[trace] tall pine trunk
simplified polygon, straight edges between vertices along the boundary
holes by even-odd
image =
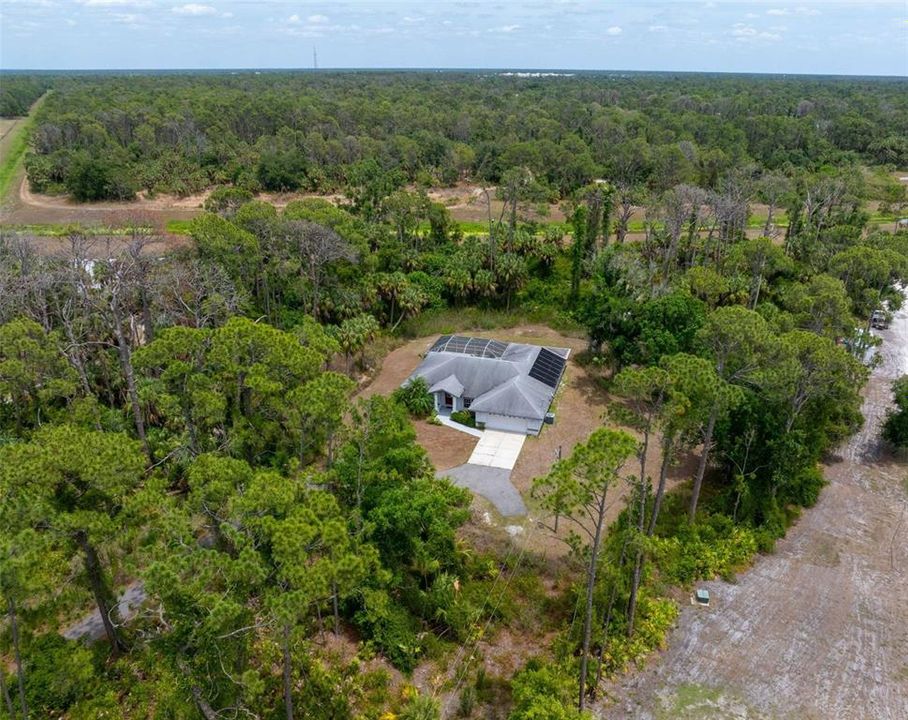
[[[292,672],[290,646],[290,625],[286,621],[283,626],[282,648],[283,664],[283,681],[285,712],[285,716],[286,720],[293,720],[292,679]]]
[[[10,621],[10,627],[17,672],[18,693],[23,720],[27,720],[29,713],[25,692],[25,686],[24,669],[21,656],[21,650],[16,607],[15,602],[12,597],[8,597],[8,613]]]
[[[673,446],[674,442],[672,438],[664,439],[663,448],[663,455],[659,482],[654,501],[653,511],[646,532],[647,536],[653,535],[664,495],[666,486],[668,469],[671,461]]]
[[[591,548],[590,561],[587,576],[586,599],[583,633],[581,661],[579,685],[579,710],[584,711],[586,699],[586,684],[592,623],[593,599],[597,570],[597,566],[606,509],[606,496],[607,488],[604,488],[598,504],[596,527]]]
[[[112,594],[105,581],[101,564],[96,548],[89,540],[86,532],[81,530],[76,532],[76,540],[84,556],[84,566],[91,590],[98,608],[107,638],[111,646],[112,654],[115,659],[121,652],[125,650],[125,646],[118,634],[115,626],[111,618],[116,612],[116,606],[112,598]]]
[[[131,349],[123,329],[123,320],[118,297],[115,293],[110,302],[120,361],[126,382],[128,395],[137,433],[150,464],[154,464],[155,460],[147,440],[143,413],[138,397],[131,355]]]
[[[638,546],[635,555],[631,587],[628,603],[627,618],[627,637],[633,636],[636,609],[639,587],[642,574],[644,555],[642,547]],[[636,520],[637,538],[639,544],[643,535],[646,506],[646,490],[645,481],[641,481],[638,490],[638,511]]]
[[[601,682],[603,671],[604,655],[604,651],[618,591],[618,578],[612,584],[608,603],[605,611],[603,615],[602,628],[602,640],[599,644],[597,655],[597,661],[596,678],[594,682],[594,695]],[[628,542],[628,536],[625,534],[618,562],[618,574],[621,574],[625,565]]]
[[[3,696],[4,702],[6,706],[8,715],[11,720],[15,717],[15,710],[13,704],[5,678],[5,672],[0,668],[0,692]]]
[[[205,720],[218,720],[218,715],[202,695],[201,688],[195,685],[191,686],[191,692],[194,700],[199,711]]]
[[[693,485],[692,493],[689,510],[689,519],[692,523],[695,518],[699,497],[711,449],[714,430],[718,412],[716,407],[714,406],[711,412],[704,435],[704,440],[703,447]]]

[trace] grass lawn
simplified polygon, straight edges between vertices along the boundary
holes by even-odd
[[[0,198],[5,198],[20,167],[28,146],[29,135],[34,122],[36,111],[47,96],[46,93],[32,105],[28,117],[17,127],[12,130],[9,137],[3,137],[2,156],[0,160]]]
[[[177,235],[190,235],[191,220],[182,220],[172,219],[165,222],[165,229],[167,233]]]
[[[79,223],[69,223],[59,224],[45,223],[43,224],[15,225],[4,226],[4,228],[12,232],[39,237],[65,237],[72,234],[80,234],[90,236],[113,236],[128,235],[132,233],[132,229],[124,227],[112,227],[104,225],[83,225]]]

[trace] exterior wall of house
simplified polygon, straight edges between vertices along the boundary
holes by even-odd
[[[538,434],[539,430],[538,425],[534,430],[532,426],[535,424],[532,420],[490,413],[478,412],[475,415],[477,423],[484,423],[486,429],[532,434]]]
[[[435,401],[435,408],[437,413],[446,412],[453,412],[464,409],[463,398],[453,397],[453,406],[450,410],[444,407],[444,397],[445,393],[441,391],[433,393]]]

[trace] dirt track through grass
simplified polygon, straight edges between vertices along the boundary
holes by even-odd
[[[7,129],[0,140],[0,201],[4,200],[11,188],[19,186],[16,180],[23,171],[22,162],[28,146],[28,134],[33,123],[36,112],[47,96],[45,92],[31,107],[27,117],[19,119]]]
[[[839,450],[839,456],[825,468],[829,482],[816,506],[805,513],[772,555],[761,558],[733,584],[717,581],[702,583],[712,592],[713,608],[684,607],[677,629],[669,636],[669,649],[641,673],[624,678],[614,691],[617,699],[601,716],[609,718],[708,718],[836,720],[901,720],[908,717],[908,502],[905,483],[908,466],[886,454],[879,444],[880,427],[891,401],[890,382],[908,371],[908,313],[901,311],[884,335],[880,365],[875,369],[864,394],[865,427]]]

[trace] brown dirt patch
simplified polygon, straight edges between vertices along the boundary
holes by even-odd
[[[425,421],[418,421],[414,423],[418,441],[426,450],[436,470],[448,470],[467,462],[478,440],[477,438],[445,426],[433,425]]]
[[[66,196],[55,196],[32,192],[23,171],[17,190],[12,190],[0,212],[0,223],[20,225],[45,224],[103,223],[113,226],[124,223],[139,214],[161,227],[169,220],[188,220],[200,214],[211,189],[185,196],[162,194],[151,196],[143,190],[131,201],[79,203]],[[428,192],[430,198],[445,205],[455,220],[469,222],[488,222],[488,209],[485,195],[480,187],[472,184],[462,183],[450,188],[433,189]],[[343,204],[347,200],[342,194],[285,193],[261,193],[256,198],[282,209],[292,201],[309,198],[320,198],[336,204]],[[527,208],[523,215],[538,221],[564,221],[564,215],[557,203]],[[503,203],[494,198],[494,188],[490,188],[493,220],[497,220],[501,214]],[[546,207],[543,213],[537,212],[541,207]]]
[[[466,222],[488,222],[490,205],[493,221],[497,221],[502,214],[503,202],[495,197],[496,187],[488,187],[488,199],[482,186],[470,183],[462,182],[450,188],[438,188],[429,190],[427,194],[433,201],[441,203],[447,207],[453,219]],[[559,204],[555,203],[537,203],[522,209],[520,215],[539,222],[563,222],[566,218]]]
[[[713,694],[722,702],[739,699],[747,710],[737,714],[700,714],[696,717],[783,718],[908,718],[908,496],[904,482],[908,464],[888,455],[880,446],[880,425],[891,402],[890,382],[903,373],[908,361],[908,313],[898,313],[889,330],[883,332],[882,360],[864,391],[865,426],[839,450],[838,458],[826,466],[827,485],[815,507],[806,511],[772,555],[762,557],[733,584],[716,581],[704,583],[716,601],[709,610],[683,606],[678,626],[668,639],[669,649],[645,670],[620,679],[612,689],[618,701],[603,710],[605,718],[669,718],[696,687]]]

